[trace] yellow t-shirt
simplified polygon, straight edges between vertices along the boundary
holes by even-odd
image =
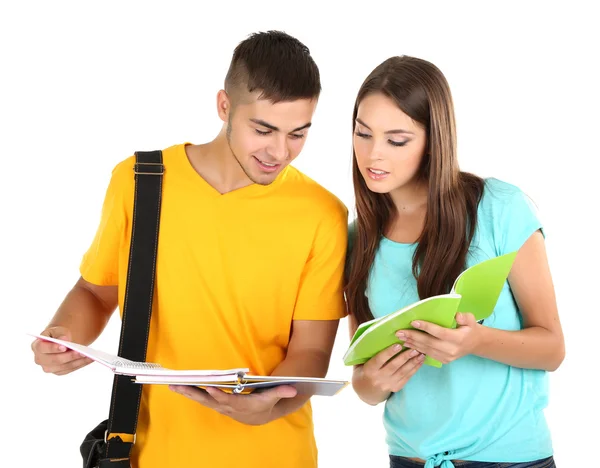
[[[293,320],[325,320],[342,318],[344,314],[342,280],[347,240],[347,209],[336,197],[296,169],[289,165],[269,187],[255,184],[224,194],[218,192],[199,176],[190,164],[183,143],[162,151],[165,168],[157,261],[156,293],[146,359],[174,369],[222,369],[248,367],[254,374],[269,375],[285,357]],[[136,468],[193,467],[197,466],[224,467],[240,465],[246,468],[261,467],[311,468],[317,466],[317,449],[314,436],[310,401],[295,413],[262,426],[247,426],[171,391],[163,385],[145,385],[143,393],[132,460]],[[119,285],[119,304],[122,312],[127,272],[134,188],[133,156],[115,167],[105,198],[100,225],[92,244],[83,259],[80,270],[84,279],[97,285]]]

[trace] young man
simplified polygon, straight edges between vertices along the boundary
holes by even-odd
[[[157,266],[156,295],[146,359],[171,368],[219,369],[249,367],[253,373],[325,377],[339,320],[344,316],[342,281],[347,235],[347,209],[337,198],[289,164],[298,156],[305,142],[321,88],[318,69],[304,44],[282,32],[254,34],[236,47],[223,89],[217,94],[217,110],[224,127],[214,140],[203,145],[180,144],[162,151],[165,168]],[[291,387],[281,387],[250,395],[231,395],[219,391],[146,385],[143,390],[136,440],[132,453],[133,466],[140,468],[162,467],[223,466],[309,468],[318,465],[310,402]],[[89,345],[99,336],[117,305],[123,308],[134,194],[133,156],[115,167],[106,195],[99,229],[80,266],[81,277],[42,334]],[[90,362],[49,342],[34,341],[35,361],[48,372],[62,375],[83,367]]]

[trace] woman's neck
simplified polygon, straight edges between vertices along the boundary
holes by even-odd
[[[389,193],[398,215],[408,214],[420,211],[425,208],[426,208],[428,196],[428,187],[426,183],[420,183],[415,181],[398,188]]]
[[[389,193],[395,208],[389,224],[386,228],[386,237],[396,242],[403,243],[414,243],[418,241],[424,227],[427,208],[428,191],[426,185],[410,184],[397,189]]]

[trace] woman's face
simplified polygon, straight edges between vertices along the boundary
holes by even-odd
[[[369,189],[377,193],[388,193],[410,185],[417,179],[418,173],[427,145],[427,139],[425,129],[402,111],[392,99],[380,93],[376,93],[367,96],[359,103],[353,139],[354,150],[358,167]]]

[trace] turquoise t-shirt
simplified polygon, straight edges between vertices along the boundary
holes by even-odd
[[[468,355],[440,368],[422,366],[401,391],[392,394],[386,402],[384,420],[390,454],[405,457],[417,457],[427,460],[426,467],[454,467],[450,460],[466,460],[488,462],[525,462],[550,457],[553,453],[552,442],[543,412],[548,402],[547,372],[513,367],[487,359]],[[485,180],[485,187],[478,209],[477,226],[467,260],[468,266],[493,257],[518,250],[533,233],[542,227],[531,200],[516,186],[491,178]],[[366,293],[373,317],[382,317],[419,300],[415,279],[412,274],[412,258],[417,244],[402,244],[382,237],[371,270]],[[485,326],[508,330],[522,329],[522,318],[507,281],[492,315],[484,321]]]

